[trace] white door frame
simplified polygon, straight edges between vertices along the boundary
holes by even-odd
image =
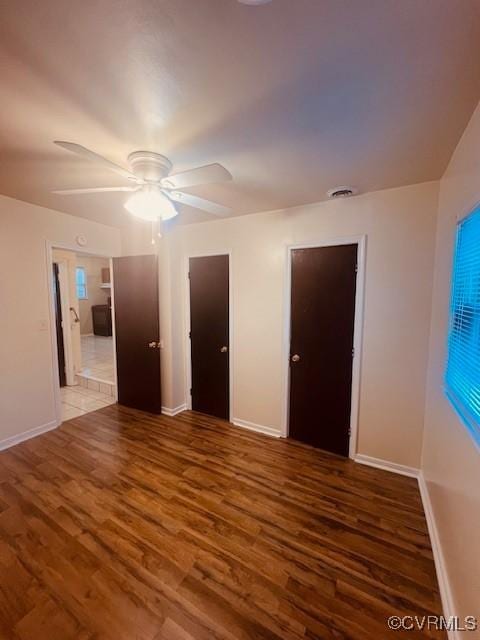
[[[358,422],[360,391],[364,310],[367,235],[340,237],[311,243],[287,245],[286,268],[284,294],[284,326],[283,367],[284,400],[283,413],[283,424],[282,435],[287,438],[288,432],[290,390],[290,333],[291,311],[291,281],[292,251],[296,249],[302,249],[357,244],[357,266],[354,327],[354,356],[352,360],[352,391],[350,425],[349,457],[353,459],[357,451],[358,431]]]
[[[114,298],[114,288],[113,263],[111,255],[97,251],[93,251],[85,248],[73,245],[46,240],[45,245],[49,310],[53,375],[53,389],[55,401],[55,409],[57,426],[61,423],[61,401],[60,384],[58,366],[58,346],[56,332],[55,300],[53,294],[53,250],[56,249],[69,251],[73,253],[82,253],[94,257],[108,258],[111,277],[112,326],[112,336],[114,367],[115,401],[118,400],[117,368],[116,357],[115,311]]]
[[[190,315],[190,297],[189,274],[189,262],[190,258],[219,256],[227,255],[229,260],[229,366],[229,421],[232,422],[233,410],[233,373],[234,369],[233,364],[233,304],[232,273],[232,251],[229,249],[222,250],[196,253],[190,253],[185,256],[184,269],[185,301],[185,381],[186,385],[185,390],[187,409],[192,410],[192,397],[190,391],[192,384],[191,350],[190,335],[191,318]]]

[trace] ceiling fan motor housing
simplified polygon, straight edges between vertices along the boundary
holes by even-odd
[[[141,180],[154,181],[159,181],[163,178],[168,175],[172,168],[172,163],[163,155],[147,151],[136,151],[128,155],[128,162],[131,170],[134,175]]]

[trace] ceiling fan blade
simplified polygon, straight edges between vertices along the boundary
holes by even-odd
[[[136,187],[121,187],[109,187],[87,188],[72,189],[60,190],[53,190],[52,193],[64,195],[85,194],[91,193],[112,192],[131,192],[136,190]]]
[[[232,212],[231,208],[213,202],[193,195],[176,191],[166,192],[166,195],[172,200],[181,204],[184,204],[195,208],[200,209],[217,216],[224,216],[228,215]]]
[[[162,187],[169,189],[178,189],[190,187],[202,184],[217,183],[232,180],[232,176],[225,167],[217,163],[214,163],[168,176],[162,180]]]
[[[94,152],[78,144],[65,141],[54,141],[55,144],[67,150],[106,167],[128,179],[136,179],[136,177],[129,171]]]

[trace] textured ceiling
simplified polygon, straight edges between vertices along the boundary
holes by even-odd
[[[0,193],[110,224],[122,224],[128,215],[122,206],[126,194],[105,194],[63,197],[49,193],[53,189],[125,184],[120,177],[52,145],[54,138],[78,142],[123,165],[132,150],[145,149],[168,155],[177,171],[212,162],[222,162],[234,176],[234,183],[191,189],[194,193],[232,206],[236,215],[323,200],[327,189],[338,184],[352,184],[364,192],[439,178],[480,96],[480,17],[477,0],[275,0],[261,7],[245,6],[233,0],[21,0],[0,0]],[[209,219],[208,215],[184,208],[180,217],[185,221]]]

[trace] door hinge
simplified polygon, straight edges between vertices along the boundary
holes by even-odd
[[[358,263],[356,263],[355,268],[355,273],[359,272],[358,271]]]
[[[352,348],[352,359],[355,355],[355,350],[356,349]]]
[[[190,340],[191,338],[191,331],[189,331],[188,336]]]
[[[351,429],[349,426],[348,430],[347,434],[348,432],[348,437],[352,436],[351,435]]]
[[[192,397],[192,391],[193,391],[191,387],[190,389],[190,394]]]

